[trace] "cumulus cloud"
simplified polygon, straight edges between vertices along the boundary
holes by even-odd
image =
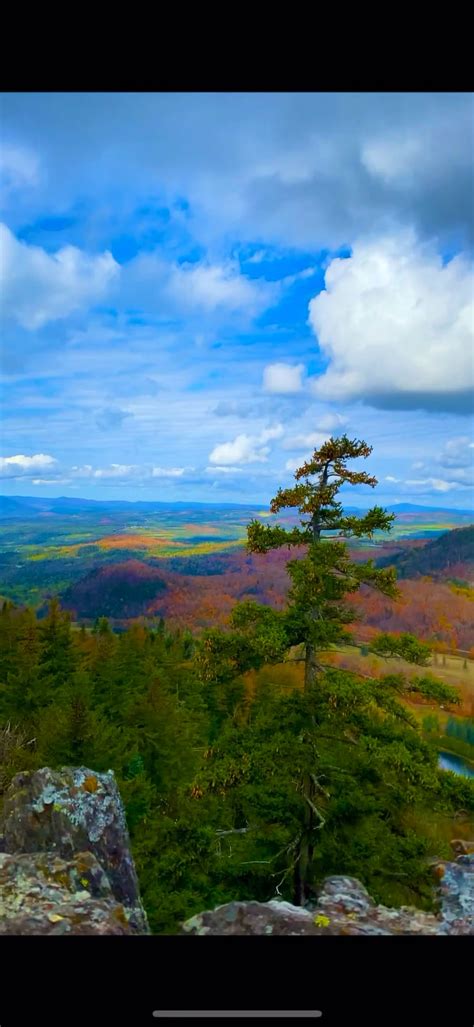
[[[310,301],[309,321],[329,362],[327,370],[313,382],[314,393],[320,398],[350,400],[360,398],[380,406],[418,407],[436,404],[440,409],[448,396],[460,402],[474,386],[472,309],[473,269],[465,256],[459,254],[446,265],[431,246],[420,244],[411,232],[355,243],[351,258],[331,260],[325,276],[326,290]]]
[[[0,458],[0,476],[7,477],[19,477],[36,475],[39,470],[46,470],[55,466],[57,462],[56,459],[49,455],[40,453],[29,456],[21,454]]]
[[[263,387],[266,392],[278,394],[288,394],[301,392],[303,388],[302,378],[305,368],[303,364],[293,365],[281,362],[266,365],[263,374]]]
[[[29,330],[35,330],[49,322],[66,317],[79,308],[93,304],[104,297],[112,283],[117,279],[120,269],[110,252],[90,256],[74,246],[67,246],[50,255],[39,246],[32,246],[18,240],[5,224],[0,224],[0,249],[2,256],[2,309],[4,316],[10,317]]]
[[[223,466],[262,462],[266,462],[271,448],[266,443],[283,435],[283,428],[280,424],[264,430],[258,435],[239,434],[233,441],[220,444],[214,447],[209,456],[209,462],[216,465]]]

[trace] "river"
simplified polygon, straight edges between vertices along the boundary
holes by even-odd
[[[474,764],[469,762],[462,757],[458,755],[444,751],[439,753],[438,767],[445,770],[450,770],[462,776],[474,778]]]

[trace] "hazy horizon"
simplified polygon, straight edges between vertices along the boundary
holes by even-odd
[[[4,494],[0,493],[0,501],[4,499],[31,500],[35,502],[58,500],[77,501],[104,505],[125,503],[131,505],[143,503],[161,506],[174,506],[178,505],[189,506],[213,506],[218,507],[233,506],[254,509],[259,506],[268,507],[268,503],[256,501],[252,503],[244,503],[237,501],[211,500],[207,501],[150,499],[140,498],[135,499],[113,498],[107,497],[103,499],[78,495],[67,495],[58,491],[57,495]],[[412,507],[417,510],[463,513],[474,516],[473,508],[457,506],[449,507],[434,501],[431,505],[405,502],[387,503],[386,505],[392,508],[401,507]],[[349,503],[343,505],[347,508],[366,510],[371,504],[367,501],[364,507],[350,501],[354,498],[349,491],[345,491]]]

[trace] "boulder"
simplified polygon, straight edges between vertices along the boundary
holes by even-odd
[[[13,854],[0,853],[0,935],[24,935],[105,934],[121,935],[142,933],[141,927],[121,904],[114,899],[109,881],[97,859],[91,852],[83,852],[66,861],[53,853]]]
[[[0,884],[1,898],[9,912],[5,914],[9,933],[148,933],[146,916],[141,903],[122,803],[112,771],[99,774],[81,766],[56,771],[46,768],[16,775],[5,795]],[[92,857],[91,871],[94,888],[76,888],[78,867]],[[57,928],[51,932],[48,916],[52,888],[57,904],[65,903],[63,927],[60,920],[53,921]],[[57,883],[51,883],[51,874],[60,863],[63,893],[57,892]],[[19,919],[12,916],[15,887],[18,887]]]
[[[439,885],[441,904],[441,917],[445,929],[442,933],[454,935],[474,935],[474,854],[460,855],[455,862],[444,862],[439,864]]]
[[[232,902],[202,913],[184,923],[181,933],[199,935],[229,934],[241,935],[423,935],[474,934],[474,856],[462,856],[454,863],[437,863],[441,908],[439,915],[427,913],[413,907],[390,908],[375,904],[365,888],[358,880],[349,877],[335,876],[325,879],[316,906],[311,910],[294,906],[287,902],[273,900],[266,903],[252,902]]]

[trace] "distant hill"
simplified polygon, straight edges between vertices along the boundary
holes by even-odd
[[[258,504],[221,503],[181,501],[171,502],[148,501],[106,500],[83,499],[70,496],[53,498],[37,497],[20,497],[0,496],[0,520],[14,518],[28,519],[39,513],[46,513],[60,515],[73,515],[86,512],[101,514],[108,512],[114,513],[125,512],[133,516],[135,513],[172,510],[178,511],[197,510],[203,513],[207,510],[215,511],[216,509],[231,510],[235,509],[254,510],[259,508]]]
[[[128,619],[142,615],[149,605],[166,590],[166,584],[161,573],[158,569],[137,560],[128,560],[119,564],[97,568],[67,589],[62,598],[62,606],[72,610],[80,618],[93,619],[102,616],[118,619]]]
[[[395,566],[398,578],[415,578],[421,576],[432,576],[441,580],[452,579],[459,579],[469,581],[474,581],[474,523],[466,527],[456,528],[446,532],[422,546],[403,551],[397,555],[383,557],[377,561],[378,566]]]

